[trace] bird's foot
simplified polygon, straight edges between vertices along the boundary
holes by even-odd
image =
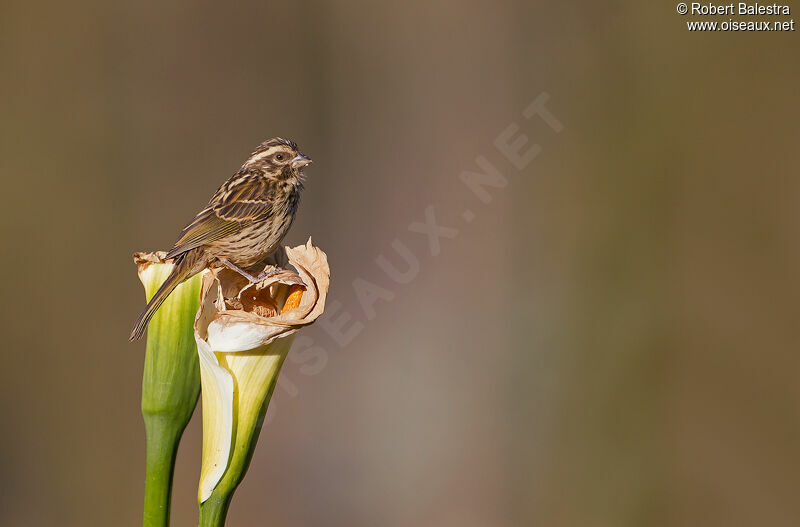
[[[260,282],[272,277],[284,270],[277,267],[271,266],[271,268],[267,270],[262,271],[260,274],[255,277],[257,282]]]
[[[305,284],[299,275],[291,271],[272,265],[257,275],[253,275],[224,259],[219,259],[220,263],[244,277],[252,284],[259,284],[270,278],[279,274],[284,274],[279,281],[291,285],[295,284],[305,286]]]
[[[277,275],[281,275],[279,282],[290,285],[300,285],[305,286],[305,284],[299,275],[289,270],[274,266],[269,266],[269,268],[259,274],[256,278],[261,282],[262,282]]]
[[[240,268],[232,263],[224,259],[218,258],[219,262],[228,268],[246,278],[249,282],[253,283],[257,283],[263,280],[263,278],[257,277]]]

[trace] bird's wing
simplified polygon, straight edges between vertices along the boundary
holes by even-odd
[[[223,220],[237,222],[247,224],[254,222],[262,221],[272,213],[273,201],[268,199],[245,199],[231,202],[227,202],[214,208],[215,214]]]
[[[227,188],[213,197],[210,204],[216,216],[224,220],[245,223],[263,221],[272,211],[275,198],[274,190],[265,178],[246,175],[238,179],[233,179]]]
[[[166,256],[171,258],[189,250],[217,241],[227,236],[240,232],[242,227],[254,222],[262,221],[271,214],[273,202],[266,194],[266,186],[250,181],[227,189],[223,187],[212,199],[208,206],[196,216],[194,220],[183,230],[179,238]]]
[[[167,254],[167,258],[172,258],[180,254],[190,250],[213,242],[240,231],[241,225],[234,221],[228,221],[216,215],[211,207],[207,207],[197,215],[191,223],[184,228],[179,238],[175,243],[173,248]]]
[[[216,216],[223,220],[244,223],[263,221],[272,211],[275,198],[274,191],[270,186],[268,181],[263,178],[247,175],[238,180],[233,180],[230,186],[221,193],[212,198],[210,205]]]

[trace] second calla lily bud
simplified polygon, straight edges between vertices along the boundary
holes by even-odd
[[[195,336],[200,362],[203,408],[203,441],[201,474],[198,496],[201,505],[200,526],[224,525],[224,520],[233,492],[242,480],[248,467],[277,377],[291,346],[295,333],[301,328],[314,322],[323,312],[329,285],[329,269],[325,253],[312,245],[310,239],[307,244],[285,250],[285,257],[296,272],[284,269],[253,285],[238,274],[226,269],[206,274],[202,285],[200,307],[195,323]]]
[[[146,430],[147,449],[144,518],[144,527],[163,527],[169,524],[172,477],[176,455],[181,436],[194,411],[200,390],[200,377],[195,341],[193,337],[193,323],[198,309],[202,277],[198,274],[178,286],[155,314],[149,328],[144,364],[142,391],[142,409]],[[165,252],[133,254],[148,301],[174,268],[172,262],[165,259]]]

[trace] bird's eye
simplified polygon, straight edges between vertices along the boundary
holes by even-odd
[[[275,156],[276,160],[281,161],[284,159],[284,155],[280,153]]]

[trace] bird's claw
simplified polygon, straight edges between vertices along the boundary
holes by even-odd
[[[252,283],[256,283],[264,281],[274,276],[282,271],[282,269],[276,267],[269,270],[263,271],[256,276],[251,280]]]
[[[261,283],[277,275],[281,275],[279,282],[291,285],[301,285],[305,286],[305,284],[299,275],[291,271],[279,267],[271,266],[271,268],[261,272],[260,274],[255,277],[255,283]]]

